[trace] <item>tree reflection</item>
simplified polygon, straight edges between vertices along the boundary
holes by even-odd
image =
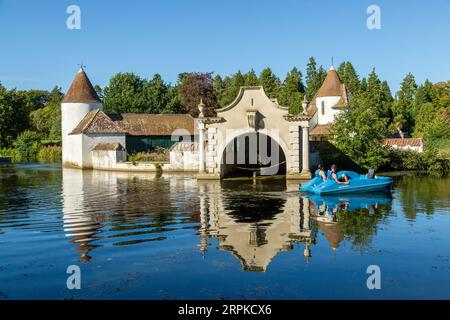
[[[372,238],[377,233],[377,225],[389,214],[392,200],[390,195],[386,193],[374,194],[325,196],[307,195],[315,205],[311,206],[314,213],[314,218],[318,224],[318,228],[323,231],[324,235],[328,240],[331,248],[334,250],[338,248],[340,242],[345,239],[351,242],[353,246],[361,250],[370,245]]]

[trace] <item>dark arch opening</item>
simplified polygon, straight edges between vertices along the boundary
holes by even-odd
[[[221,165],[221,178],[243,177],[262,176],[286,176],[286,157],[280,145],[273,139],[269,136],[258,132],[250,132],[239,136],[230,141],[223,151]]]

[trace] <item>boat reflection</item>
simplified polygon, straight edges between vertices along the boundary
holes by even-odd
[[[329,242],[331,248],[335,251],[338,247],[340,242],[347,236],[352,239],[354,244],[367,244],[373,234],[379,219],[383,216],[383,212],[389,212],[392,200],[390,193],[382,192],[383,193],[336,195],[332,195],[324,196],[308,194],[304,196],[311,203],[309,209],[313,220],[317,222],[318,229],[322,231],[325,237]]]

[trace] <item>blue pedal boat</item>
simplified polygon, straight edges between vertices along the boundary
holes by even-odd
[[[300,186],[300,191],[309,192],[321,195],[351,193],[377,192],[390,190],[392,183],[392,177],[376,176],[373,178],[369,178],[365,175],[361,175],[352,171],[341,171],[337,173],[338,178],[341,178],[344,173],[349,177],[349,184],[339,184],[335,181],[331,179],[328,179],[324,181],[319,177],[315,177],[306,183]]]

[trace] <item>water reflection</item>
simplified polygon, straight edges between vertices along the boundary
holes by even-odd
[[[220,183],[199,183],[201,228],[200,227],[201,249],[205,253],[208,245],[207,238],[216,238],[219,242],[219,249],[231,252],[236,258],[240,260],[245,271],[265,271],[273,257],[279,252],[293,250],[293,243],[305,243],[304,255],[310,257],[309,244],[316,242],[311,228],[309,210],[301,210],[302,200],[298,193],[274,192],[228,192],[223,189]]]
[[[174,177],[164,178],[146,173],[128,173],[101,171],[85,171],[64,168],[62,178],[62,193],[64,232],[67,237],[71,238],[70,242],[77,245],[76,250],[80,256],[80,260],[86,262],[91,259],[91,251],[100,246],[100,242],[110,243],[114,246],[124,246],[147,242],[164,240],[166,233],[181,227],[179,225],[198,222],[198,209],[195,202],[190,202],[191,195],[183,195],[188,189],[193,190],[195,180]]]
[[[318,229],[322,231],[324,235],[328,240],[331,248],[335,251],[338,247],[340,242],[346,237],[350,239],[354,245],[361,246],[368,245],[372,236],[376,231],[376,226],[380,220],[388,214],[391,207],[392,200],[391,193],[377,193],[365,194],[322,196],[309,194],[305,196],[312,202],[309,208],[314,219],[317,223]]]
[[[182,229],[190,229],[198,233],[199,239],[197,246],[204,256],[212,248],[230,252],[240,261],[244,271],[264,272],[278,253],[293,250],[295,244],[301,244],[306,262],[312,258],[313,245],[317,242],[318,232],[322,232],[332,249],[336,249],[346,236],[357,246],[368,245],[379,221],[383,216],[382,209],[389,210],[392,198],[387,194],[344,196],[314,196],[288,191],[285,180],[268,183],[248,184],[240,182],[233,184],[215,181],[201,182],[192,177],[176,176],[157,176],[146,173],[126,173],[99,171],[82,171],[74,169],[63,169],[62,179],[63,227],[65,234],[76,247],[80,260],[87,263],[91,258],[93,250],[103,245],[105,238],[114,246],[127,246],[141,243],[165,240],[171,232]],[[213,238],[219,246],[211,245]]]
[[[69,265],[82,260],[85,277],[92,286],[84,288],[87,298],[119,298],[128,289],[131,297],[147,297],[161,298],[161,291],[170,293],[163,298],[260,297],[260,292],[253,293],[249,288],[267,288],[274,291],[273,298],[350,298],[371,297],[354,275],[359,274],[364,277],[367,263],[389,266],[393,281],[386,282],[390,290],[383,290],[383,298],[448,298],[448,286],[442,286],[448,275],[448,245],[450,238],[448,231],[450,200],[448,194],[450,179],[416,175],[395,177],[392,194],[348,195],[337,197],[318,197],[299,193],[297,184],[289,185],[286,181],[228,182],[199,182],[193,177],[177,175],[70,170],[49,166],[22,165],[15,168],[0,168],[0,271],[0,284],[9,297],[40,298],[37,294],[31,297],[28,288],[30,274],[43,297],[70,298],[70,293],[60,295],[61,276]],[[336,287],[343,291],[336,297]],[[267,273],[254,277],[254,272]],[[412,285],[403,288],[399,283]]]

